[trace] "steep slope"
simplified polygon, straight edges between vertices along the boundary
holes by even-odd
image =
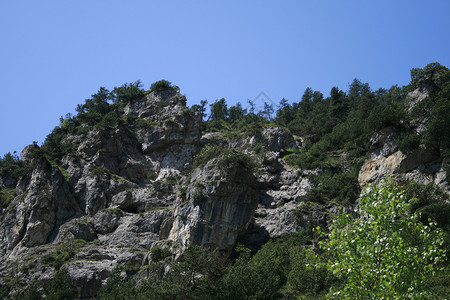
[[[46,152],[37,145],[27,146],[21,153],[22,161],[31,171],[8,185],[15,189],[15,198],[2,211],[0,222],[3,229],[0,233],[1,269],[2,278],[21,278],[21,284],[34,280],[48,280],[59,268],[66,269],[79,291],[79,297],[93,297],[114,267],[128,268],[130,276],[149,264],[149,250],[154,246],[167,248],[178,258],[189,245],[200,245],[230,253],[239,238],[246,235],[251,237],[249,244],[258,247],[269,239],[299,228],[294,221],[294,209],[303,204],[295,202],[299,195],[305,194],[309,187],[308,180],[301,177],[280,159],[282,149],[297,146],[291,135],[279,128],[267,128],[255,136],[242,136],[231,138],[207,133],[201,137],[201,114],[186,108],[186,100],[175,86],[159,91],[153,91],[140,98],[133,99],[121,106],[116,120],[105,126],[92,125],[81,122],[76,129],[64,134],[59,143],[63,145],[71,145],[72,149],[59,156]],[[193,162],[197,154],[200,158],[211,146],[221,150],[201,163]],[[76,122],[73,118],[64,121],[52,134],[63,131],[65,122]],[[256,145],[262,154],[255,155]],[[6,182],[8,176],[4,176],[1,182]]]
[[[342,210],[352,210],[357,204],[360,188],[369,183],[379,183],[388,174],[401,184],[412,181],[431,186],[439,186],[448,196],[448,127],[440,128],[448,122],[449,72],[445,67],[433,64],[416,72],[409,87],[372,92],[367,84],[354,80],[348,94],[333,87],[330,97],[324,99],[322,94],[307,88],[301,102],[283,106],[277,111],[276,126],[261,115],[246,112],[238,105],[227,110],[224,98],[212,104],[212,121],[203,121],[204,106],[186,107],[186,99],[177,87],[163,81],[155,83],[150,91],[141,90],[140,83],[126,84],[110,92],[103,88],[77,108],[78,115],[61,118],[61,124],[50,133],[43,145],[30,144],[20,153],[21,159],[7,154],[0,162],[0,295],[10,295],[34,282],[43,285],[65,270],[76,288],[77,298],[94,297],[114,270],[118,270],[122,277],[139,281],[154,276],[161,278],[175,266],[168,263],[183,261],[187,249],[192,245],[216,250],[225,257],[233,257],[236,245],[241,242],[254,253],[271,239],[283,240],[290,233],[301,233],[296,250],[317,245],[311,229],[317,226],[326,227],[332,216]],[[415,207],[433,215],[437,210],[447,211],[449,207],[444,196],[436,200],[423,201]],[[440,224],[448,224],[446,216],[440,216]]]

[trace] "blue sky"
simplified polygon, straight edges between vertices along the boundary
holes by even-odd
[[[34,140],[41,144],[47,135],[59,122],[59,117],[74,112],[77,104],[81,104],[102,86],[111,89],[124,83],[141,80],[147,89],[154,80],[166,79],[179,86],[188,99],[188,105],[196,104],[205,98],[211,103],[224,96],[230,106],[239,100],[245,107],[248,99],[253,99],[263,91],[276,104],[283,98],[298,102],[307,87],[320,91],[326,96],[334,85],[346,91],[350,82],[355,78],[368,82],[373,89],[388,88],[395,84],[404,85],[410,82],[409,69],[437,61],[450,68],[450,0],[346,1],[143,1],[133,0],[23,1],[1,0],[0,6],[0,155],[10,151],[20,151]]]

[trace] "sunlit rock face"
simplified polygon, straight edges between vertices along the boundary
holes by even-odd
[[[295,201],[311,188],[308,179],[286,165],[280,158],[282,150],[302,146],[288,132],[280,128],[265,128],[255,133],[230,138],[220,133],[201,133],[202,114],[186,108],[186,99],[176,86],[169,89],[147,93],[142,99],[135,99],[124,105],[120,121],[110,126],[93,126],[81,125],[80,130],[64,137],[62,143],[72,146],[73,150],[56,161],[44,157],[34,158],[40,147],[34,144],[26,147],[21,154],[23,162],[32,166],[28,175],[15,182],[10,175],[0,177],[0,184],[15,191],[14,198],[0,216],[0,278],[14,275],[21,270],[20,276],[28,281],[43,281],[51,279],[56,271],[55,262],[47,257],[73,249],[58,267],[66,267],[78,290],[80,298],[94,297],[115,266],[133,266],[138,269],[150,263],[149,250],[156,245],[170,249],[177,259],[189,245],[202,245],[229,255],[238,240],[247,239],[249,247],[259,247],[270,238],[300,229],[295,220],[293,211],[303,204]],[[194,167],[194,159],[205,146],[218,146],[229,149],[237,149],[254,158],[257,166],[253,169],[233,163],[219,167],[217,158],[212,158],[200,167]],[[256,155],[254,147],[259,148],[260,154]]]

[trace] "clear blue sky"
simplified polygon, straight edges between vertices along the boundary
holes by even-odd
[[[41,144],[47,135],[59,122],[59,117],[74,111],[77,104],[81,104],[102,86],[111,89],[124,83],[141,80],[147,89],[154,80],[166,79],[179,86],[188,99],[188,105],[196,104],[205,98],[211,103],[224,96],[230,106],[238,101],[245,104],[263,91],[277,104],[284,97],[291,102],[298,101],[307,87],[320,91],[326,96],[334,85],[345,91],[354,77],[369,83],[372,89],[387,88],[395,84],[404,85],[410,82],[409,70],[436,61],[450,68],[450,0],[417,1],[413,0],[379,1],[229,1],[121,1],[107,0],[49,1],[23,1],[1,0],[0,8],[0,155],[10,151],[20,151],[34,140]]]

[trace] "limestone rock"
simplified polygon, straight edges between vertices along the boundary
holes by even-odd
[[[426,148],[422,145],[418,149],[405,153],[398,151],[393,152],[397,147],[394,139],[395,135],[381,132],[374,135],[372,139],[372,150],[360,170],[358,178],[360,185],[364,185],[368,183],[378,183],[388,175],[393,177],[398,180],[407,181],[412,181],[423,184],[435,183],[445,190],[449,191],[448,185],[445,179],[446,175],[445,164],[442,160],[437,152]],[[384,135],[385,139],[379,137]]]
[[[186,108],[186,100],[177,86],[163,91],[148,91],[142,99],[133,99],[124,105],[120,122],[107,126],[95,126],[81,125],[77,133],[65,136],[62,141],[74,150],[56,159],[35,156],[38,145],[27,146],[21,154],[24,164],[30,164],[31,173],[16,180],[9,174],[0,176],[0,185],[16,191],[10,207],[2,209],[0,216],[0,280],[9,276],[18,276],[28,281],[48,281],[55,273],[54,267],[43,263],[44,256],[79,239],[86,241],[69,259],[62,262],[76,285],[79,299],[94,297],[114,267],[140,271],[141,266],[149,263],[149,250],[156,245],[170,249],[177,259],[190,244],[214,248],[228,255],[239,240],[255,250],[270,239],[316,224],[325,224],[328,220],[326,216],[338,212],[337,207],[304,203],[301,199],[312,187],[306,174],[317,174],[318,170],[304,170],[300,173],[286,164],[281,158],[286,149],[301,147],[301,137],[295,138],[283,128],[270,127],[242,136],[233,136],[218,132],[201,133],[202,115]],[[360,183],[377,182],[387,174],[427,184],[433,182],[441,186],[446,186],[445,164],[437,154],[422,147],[410,153],[403,153],[398,150],[394,128],[386,128],[372,136],[371,151],[359,175]],[[254,158],[256,167],[249,168],[233,163],[219,167],[218,158],[212,159],[203,166],[193,169],[194,157],[207,145],[236,148]],[[148,268],[134,276],[141,281],[154,273],[161,276],[169,271],[169,264],[162,262],[155,270]],[[424,88],[410,95],[417,101],[427,96]],[[128,278],[133,273],[124,271],[122,275]]]
[[[174,214],[173,226],[168,239],[174,242],[174,250],[178,255],[190,244],[199,245],[214,248],[229,253],[236,242],[237,237],[245,231],[250,223],[255,210],[258,204],[259,194],[255,188],[256,181],[252,173],[248,170],[237,167],[225,169],[220,169],[215,166],[216,161],[212,160],[202,168],[194,171],[188,188],[186,201],[177,207]]]
[[[94,230],[93,221],[92,223],[92,218],[88,217],[84,217],[82,218],[78,218],[67,222],[60,226],[58,233],[53,243],[63,243],[72,241],[76,239],[81,239],[89,242],[98,238]]]

